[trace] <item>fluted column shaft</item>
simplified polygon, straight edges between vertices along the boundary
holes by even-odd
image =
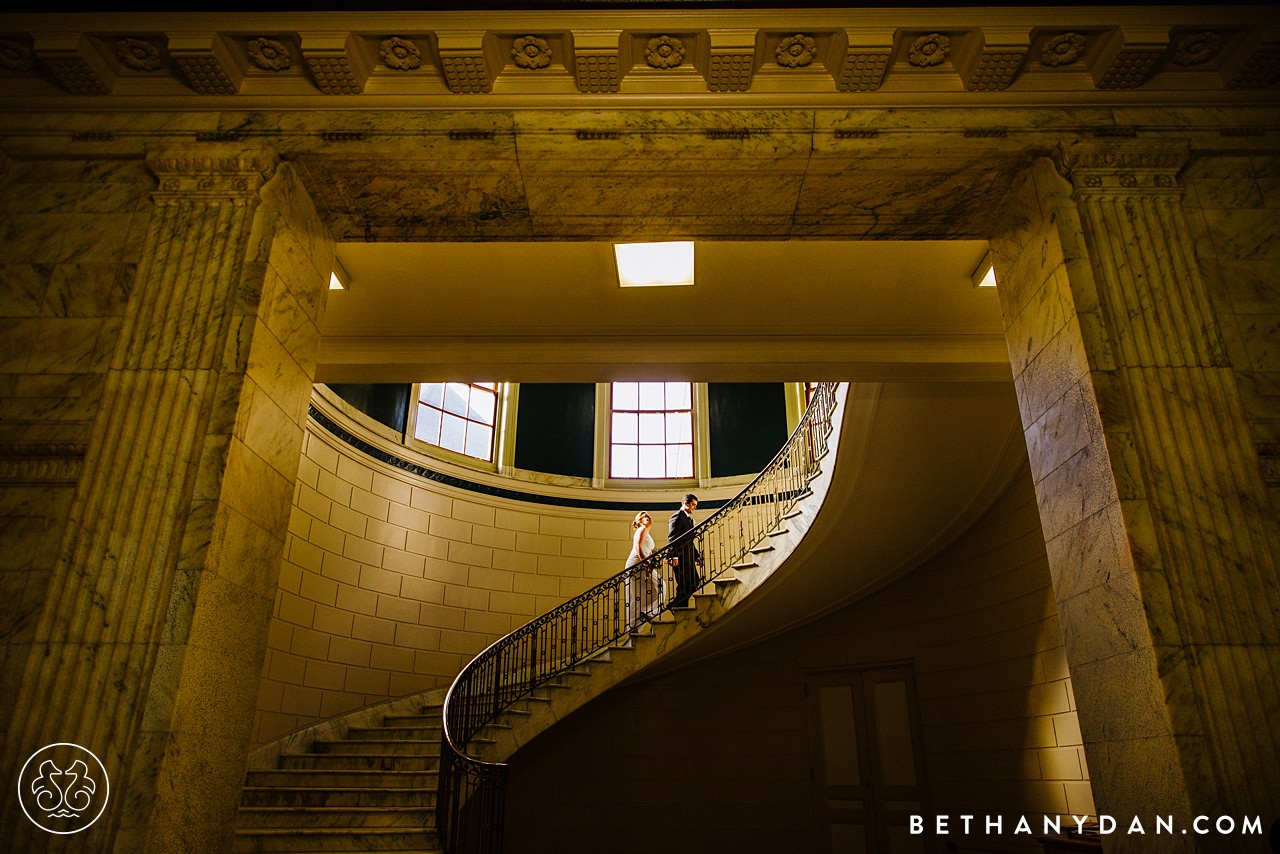
[[[197,153],[154,154],[148,161],[160,180],[142,257],[104,389],[59,560],[52,577],[6,744],[6,763],[17,762],[43,744],[70,741],[90,748],[101,758],[117,788],[105,814],[91,829],[64,840],[35,832],[26,842],[32,850],[116,850],[115,836],[127,813],[146,813],[145,795],[127,786],[138,760],[137,741],[163,635],[173,632],[171,588],[185,540],[209,538],[209,520],[191,512],[210,424],[226,375],[244,371],[233,316],[261,187],[276,165],[270,152],[205,147]],[[32,829],[6,819],[6,824],[27,835]]]
[[[1112,368],[1121,394],[1099,401],[1102,429],[1117,436],[1108,446],[1132,454],[1130,486],[1120,495],[1126,534],[1142,584],[1142,597],[1193,806],[1198,813],[1275,816],[1280,808],[1280,666],[1280,585],[1276,524],[1236,381],[1196,257],[1175,175],[1187,156],[1176,149],[1064,146],[1059,160],[1072,181],[1093,270],[1107,340],[1096,342],[1089,359],[1097,372]]]
[[[1055,156],[1057,170],[1039,163],[1016,197],[1003,232],[993,237],[1006,330],[1097,809],[1121,822],[1169,815],[1186,829],[1197,815],[1261,817],[1264,829],[1277,814],[1280,785],[1280,681],[1280,538],[1245,411],[1183,211],[1177,175],[1190,156],[1186,145],[1134,142],[1064,143]],[[1198,837],[1189,831],[1161,841],[1161,851],[1252,850],[1257,837]],[[1117,833],[1103,842],[1111,852],[1152,850],[1144,837]]]

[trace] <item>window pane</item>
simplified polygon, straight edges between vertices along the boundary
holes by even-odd
[[[661,410],[665,408],[665,383],[644,382],[639,384],[639,408],[643,410]]]
[[[493,425],[495,411],[496,395],[482,390],[473,388],[471,394],[469,418],[482,424]]]
[[[882,778],[885,785],[914,785],[916,781],[915,761],[909,723],[908,701],[905,681],[877,682],[873,687],[873,699]]]
[[[619,413],[615,412],[612,417],[612,441],[623,443],[634,443],[638,441],[638,416],[633,413]]]
[[[666,441],[676,443],[685,443],[692,442],[691,413],[687,412],[666,413]]]
[[[691,409],[691,384],[686,382],[667,382],[665,386],[666,401],[665,408],[670,409]]]
[[[678,445],[668,446],[668,477],[678,477],[687,478],[693,476],[693,462],[692,445]]]
[[[638,384],[633,382],[619,382],[613,384],[613,409],[618,410],[638,410]]]
[[[494,429],[496,420],[497,382],[482,383],[421,383],[418,388],[419,404],[414,437],[425,442],[487,461],[492,461]]]
[[[637,447],[633,445],[613,445],[611,451],[611,476],[619,478],[633,478],[638,476],[637,453]]]
[[[631,462],[610,462],[611,477],[693,477],[693,438],[691,404],[693,384],[685,382],[613,383],[612,413],[610,443],[637,443],[641,446],[635,453],[634,475],[623,475],[618,472],[632,470]]]
[[[664,447],[660,445],[640,445],[639,450],[639,477],[646,478],[659,478],[667,476],[664,463]]]
[[[434,444],[438,443],[440,430],[440,420],[441,414],[440,410],[427,406],[419,406],[418,408],[415,432],[415,438]]]
[[[419,400],[423,403],[427,404],[436,408],[442,408],[445,387],[443,383],[424,383],[419,386]]]
[[[827,785],[856,786],[861,784],[853,693],[852,688],[847,685],[821,686],[818,698],[821,712],[823,760]]]
[[[664,416],[660,413],[640,413],[639,418],[639,441],[644,444],[662,444],[664,440]]]
[[[444,404],[444,410],[464,417],[467,413],[467,403],[469,395],[469,385],[461,383],[448,383],[446,389]]]
[[[466,443],[465,454],[480,459],[487,460],[491,459],[491,448],[493,428],[473,422],[468,425],[466,437]]]
[[[464,419],[446,413],[443,417],[440,442],[440,446],[459,453],[463,452],[466,422]]]

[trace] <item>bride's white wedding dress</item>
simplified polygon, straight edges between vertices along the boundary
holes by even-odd
[[[635,607],[648,616],[656,616],[661,602],[661,581],[656,568],[648,571],[642,571],[627,578],[626,591],[627,610],[629,617]],[[647,529],[637,548],[633,546],[624,568],[629,569],[653,553],[656,544]]]

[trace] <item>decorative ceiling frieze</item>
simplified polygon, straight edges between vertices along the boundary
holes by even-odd
[[[1280,81],[1280,30],[1268,24],[1260,7],[1218,7],[954,9],[751,11],[472,13],[163,13],[156,15],[0,15],[0,99],[8,106],[60,97],[235,96],[246,101],[377,95],[456,101],[456,95],[509,99],[545,95],[701,95],[714,102],[722,95],[888,95],[949,97],[968,91],[1065,99],[1093,92],[1240,93],[1271,89]]]

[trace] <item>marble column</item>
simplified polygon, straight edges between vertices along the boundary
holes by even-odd
[[[1259,816],[1265,832],[1280,806],[1280,578],[1280,534],[1237,385],[1200,271],[1182,206],[1178,175],[1190,155],[1185,144],[1092,141],[1062,144],[1054,158],[1058,171],[1041,161],[1017,197],[1007,228],[993,240],[1007,334],[1097,808],[1125,826],[1136,816],[1150,828],[1156,816],[1171,816],[1181,829],[1199,815]],[[1257,850],[1258,838],[1189,835],[1162,839],[1160,850]],[[1105,841],[1111,851],[1152,851],[1150,837],[1116,834]]]
[[[158,180],[148,231],[72,503],[69,523],[41,613],[4,747],[7,765],[52,742],[74,742],[95,751],[111,776],[112,796],[102,820],[72,838],[47,835],[5,813],[5,824],[22,850],[215,852],[228,850],[298,457],[332,246],[290,171],[270,150],[218,145],[195,145],[151,152],[146,161]]]

